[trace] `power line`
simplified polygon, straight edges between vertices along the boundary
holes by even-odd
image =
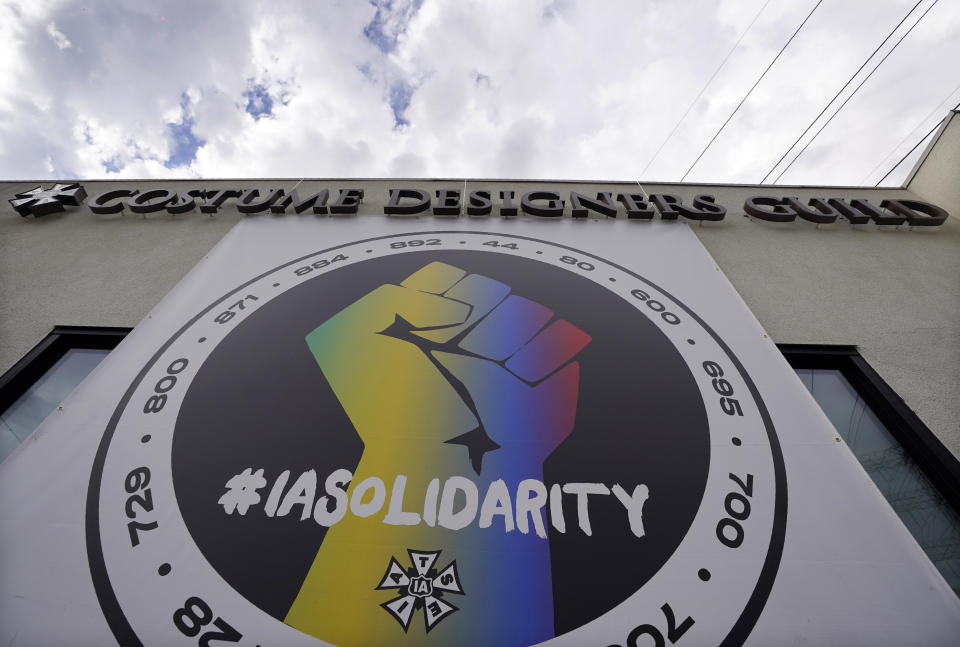
[[[736,42],[707,81],[693,101],[689,105],[686,110],[643,169],[640,175],[643,176],[651,165],[657,158],[662,150],[689,114],[692,109],[697,103],[739,45],[745,36],[749,31],[772,0],[766,0],[751,22],[741,34]]]
[[[843,102],[838,108],[824,123],[814,135],[803,147],[788,165],[782,170],[773,183],[776,184],[779,180],[793,165],[831,122],[844,107],[857,93],[887,59],[939,1],[935,0],[907,30],[860,83],[855,89]]]
[[[769,71],[823,1],[824,0],[818,0],[814,7],[807,15],[799,26],[780,50],[743,98],[734,110],[700,153],[692,164],[681,178],[681,182],[685,179],[725,128]]]
[[[767,179],[822,116],[837,99],[840,95],[853,81],[856,77],[902,25],[915,10],[921,4],[923,0],[918,0],[915,4],[868,57],[820,112],[811,122],[770,169],[760,182],[762,185]]]
[[[858,185],[864,185],[877,169],[899,149],[928,119],[940,110],[942,105],[947,102],[960,87],[958,84],[948,95],[947,98],[936,105],[912,130],[908,132],[906,136],[895,145],[892,150],[873,167],[861,180]]]
[[[945,121],[946,117],[944,117],[929,131],[900,159],[874,186],[877,187],[884,180],[911,154]]]
[[[932,133],[946,121],[947,117],[944,117],[929,131],[888,171],[874,186],[878,187],[883,180],[884,180],[912,154]],[[955,110],[960,109],[960,103],[952,109]]]

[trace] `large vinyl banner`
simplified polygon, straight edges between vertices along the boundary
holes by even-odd
[[[955,645],[960,638],[960,604],[862,471],[744,303],[686,225],[673,223],[282,217],[244,219],[0,469],[1,644],[246,645],[614,645]]]

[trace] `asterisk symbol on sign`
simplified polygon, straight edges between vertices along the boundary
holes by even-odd
[[[78,183],[62,184],[58,183],[49,189],[43,189],[42,184],[28,191],[16,194],[15,199],[9,200],[14,209],[24,218],[28,215],[41,216],[63,210],[65,204],[77,206],[87,197],[85,189]]]

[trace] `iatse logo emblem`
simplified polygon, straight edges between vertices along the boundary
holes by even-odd
[[[444,593],[464,595],[455,560],[439,571],[433,567],[442,551],[420,551],[407,549],[412,566],[406,569],[392,556],[386,572],[376,590],[397,590],[398,596],[380,605],[407,631],[414,613],[418,609],[422,609],[425,621],[425,626],[427,633],[442,620],[459,609],[444,599]]]

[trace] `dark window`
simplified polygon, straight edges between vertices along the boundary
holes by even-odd
[[[4,460],[61,402],[130,331],[125,328],[93,328],[58,326],[23,358],[0,378],[0,461]]]
[[[953,589],[960,595],[960,463],[851,346],[782,345],[778,346],[867,473]],[[128,333],[130,329],[59,326],[0,378],[0,462],[10,454],[62,401]]]
[[[960,464],[906,405],[852,347],[806,346],[781,345],[781,350],[842,438],[896,513],[956,593],[960,596],[960,518],[957,494],[960,481]]]

